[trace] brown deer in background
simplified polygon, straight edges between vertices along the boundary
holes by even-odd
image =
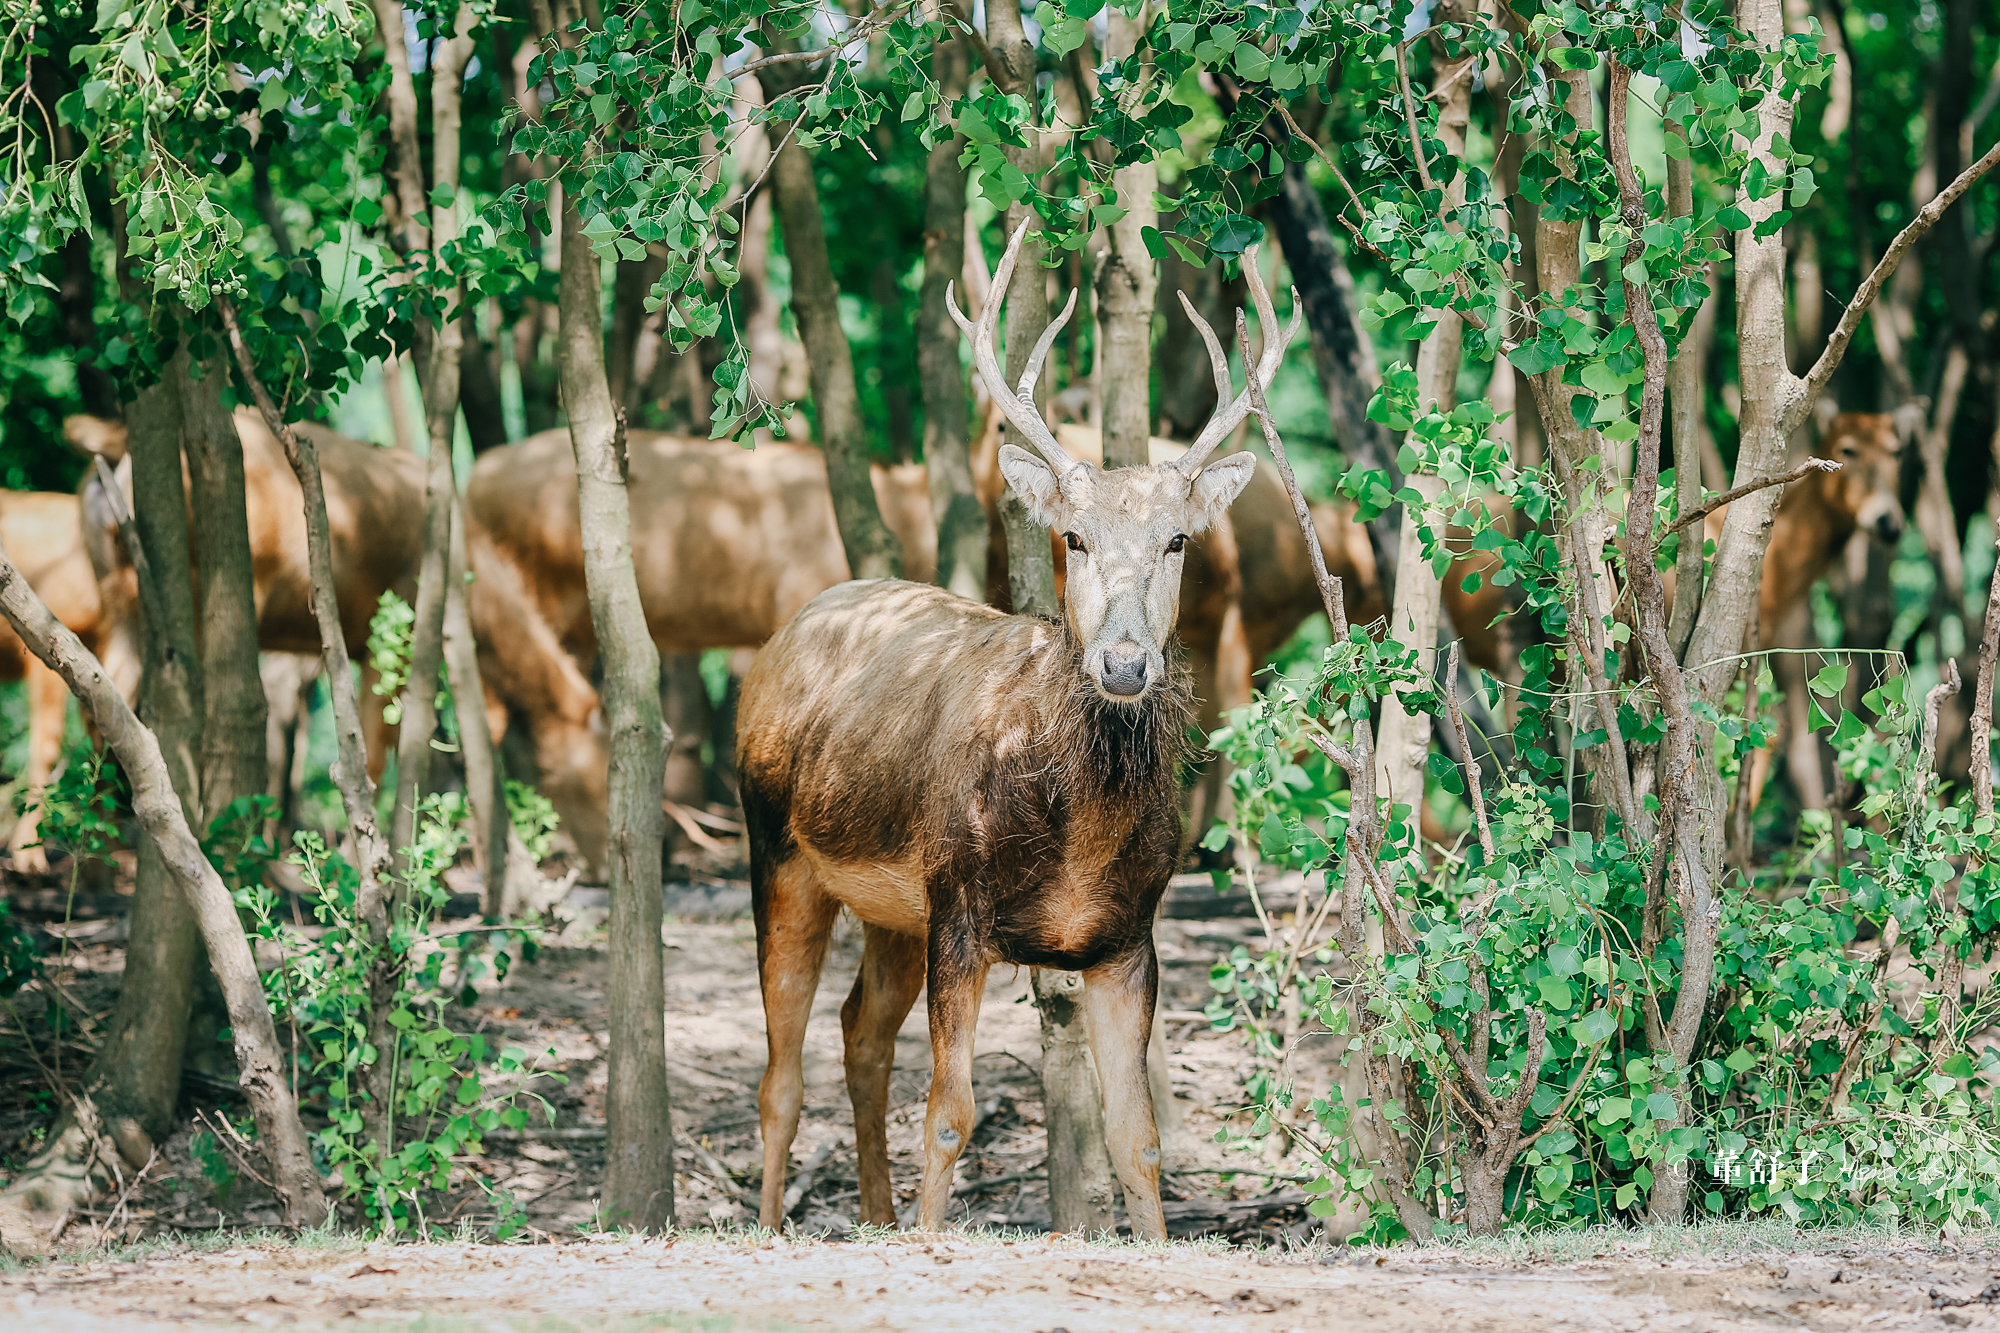
[[[847,583],[820,595],[770,641],[745,679],[739,713],[739,771],[748,838],[770,1061],[758,1094],[764,1158],[761,1223],[782,1225],[784,1180],[803,1100],[802,1040],[832,926],[843,904],[865,923],[861,973],[842,1011],[847,1080],[855,1118],[863,1221],[893,1223],[885,1122],[895,1032],[926,984],[934,1071],[925,1123],[919,1226],[943,1224],[955,1163],[973,1127],[970,1058],[988,968],[1006,962],[1083,971],[1088,1032],[1106,1107],[1107,1141],[1135,1234],[1163,1238],[1158,1145],[1145,1060],[1159,973],[1151,939],[1154,911],[1179,858],[1180,814],[1175,773],[1190,712],[1184,670],[1169,660],[1188,539],[1215,523],[1256,472],[1250,453],[1203,463],[1249,410],[1249,396],[1223,392],[1215,415],[1182,459],[1103,473],[1066,455],[1031,401],[1040,364],[1075,301],[1038,341],[1017,391],[1007,384],[993,347],[999,310],[1026,228],[1012,237],[977,325],[951,309],[972,340],[978,374],[1035,453],[1010,445],[1001,450],[1002,473],[1036,520],[1063,534],[1069,558],[1062,620],[1008,615],[937,589],[894,580]],[[1280,334],[1269,299],[1246,262],[1267,340],[1253,374],[1268,383],[1298,322]]]

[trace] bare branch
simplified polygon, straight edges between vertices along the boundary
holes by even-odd
[[[1316,585],[1320,591],[1336,643],[1346,641],[1349,631],[1341,580],[1329,574],[1310,508],[1301,491],[1266,403],[1263,386],[1253,374],[1246,392],[1293,505],[1294,513],[1305,538]],[[1238,338],[1246,364],[1251,364],[1246,317],[1238,308]],[[1209,342],[1212,357],[1218,357],[1218,348],[1212,332],[1189,305],[1188,312]]]
[[[1460,661],[1460,643],[1454,639],[1448,653],[1444,692],[1449,714],[1466,770],[1465,776],[1479,840],[1489,867],[1497,861],[1496,845],[1489,826],[1481,785],[1480,766],[1470,747],[1468,732],[1456,696],[1456,684]]]
[[[1950,206],[2000,161],[2000,143],[1995,144],[1925,205],[1888,246],[1883,255],[1847,305],[1819,358],[1801,380],[1802,391],[1783,416],[1786,434],[1803,423],[1814,402],[1840,364],[1861,321],[1909,250],[1931,230]]]
[[[1744,483],[1725,492],[1680,515],[1667,527],[1665,535],[1673,535],[1703,520],[1711,513],[1749,494],[1773,486],[1781,486],[1816,473],[1830,473],[1840,470],[1843,465],[1837,460],[1815,457],[1784,473]]]

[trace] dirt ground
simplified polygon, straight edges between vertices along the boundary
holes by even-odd
[[[1990,1240],[1953,1244],[1747,1225],[1642,1233],[1606,1233],[1500,1244],[1387,1251],[1260,1251],[1222,1245],[1122,1246],[990,1233],[845,1241],[729,1238],[709,1231],[638,1243],[607,1236],[540,1245],[240,1245],[198,1254],[176,1246],[100,1262],[47,1265],[0,1274],[0,1329],[209,1329],[256,1325],[318,1329],[358,1318],[429,1330],[923,1330],[927,1333],[1023,1333],[1206,1330],[1528,1331],[1809,1329],[1938,1330],[2000,1326],[2000,1252]]]
[[[603,890],[570,892],[533,959],[516,961],[503,981],[483,977],[476,1003],[451,1021],[542,1057],[542,1067],[569,1081],[539,1080],[530,1087],[554,1113],[553,1125],[538,1105],[528,1130],[494,1136],[426,1220],[447,1231],[463,1223],[485,1226],[497,1211],[486,1185],[513,1195],[536,1239],[593,1225],[602,1162],[606,1016]],[[683,1225],[735,1228],[752,1222],[762,1170],[755,1093],[766,1061],[746,882],[698,870],[673,889],[664,941],[670,1087],[676,1132],[678,1213]],[[1209,998],[1208,968],[1217,957],[1261,934],[1253,919],[1162,923],[1163,994],[1179,1132],[1169,1134],[1165,1196],[1174,1235],[1221,1234],[1239,1240],[1296,1241],[1316,1231],[1297,1185],[1304,1161],[1232,1152],[1211,1140],[1240,1098],[1248,1060],[1239,1036],[1215,1033],[1199,1011]],[[1046,1229],[1049,1221],[1039,1078],[1040,1036],[1026,969],[995,968],[981,1012],[975,1063],[977,1126],[959,1166],[953,1223]],[[245,1121],[226,1060],[209,1071],[183,1081],[184,1127],[162,1146],[162,1160],[122,1208],[102,1207],[75,1216],[64,1243],[120,1241],[275,1224],[277,1209],[246,1168],[221,1185],[190,1148],[224,1113]],[[843,1233],[855,1223],[857,1192],[838,1014],[859,963],[860,930],[844,920],[831,948],[805,1050],[806,1110],[793,1152],[791,1225],[808,1233]],[[62,1053],[68,1077],[87,1065],[98,1025],[112,1009],[123,964],[121,897],[114,889],[70,925],[44,920],[44,929],[70,936],[63,987],[83,1019]],[[44,1034],[31,1054],[7,1015],[0,1038],[0,1184],[32,1156],[55,1113],[47,1067],[55,1057]],[[899,1035],[888,1132],[899,1204],[912,1202],[922,1168],[917,1148],[929,1078],[929,1043],[921,997]],[[302,1108],[311,1127],[319,1110],[308,1097]],[[75,905],[51,892],[51,910]]]

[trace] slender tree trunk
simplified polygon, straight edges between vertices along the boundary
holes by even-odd
[[[69,684],[118,758],[132,789],[134,809],[145,836],[155,843],[179,893],[191,904],[227,999],[241,1080],[288,1224],[316,1226],[329,1211],[291,1089],[270,1008],[233,900],[191,830],[158,739],[135,716],[103,669],[73,633],[56,620],[4,553],[0,553],[0,611],[30,649]],[[141,569],[142,604],[155,604],[163,598],[144,596],[151,578]],[[142,548],[134,553],[135,563],[145,559]]]
[[[1096,352],[1103,409],[1102,442],[1104,467],[1109,468],[1149,463],[1152,327],[1158,283],[1157,268],[1143,241],[1142,229],[1157,226],[1158,216],[1152,200],[1158,184],[1156,166],[1151,159],[1113,170],[1113,184],[1124,216],[1103,230],[1106,245],[1098,264],[1096,286],[1101,343]],[[1143,34],[1142,18],[1130,18],[1115,7],[1108,11],[1109,30],[1103,53],[1106,61],[1129,59]]]
[[[232,415],[222,405],[220,391],[227,378],[223,362],[200,365],[200,379],[190,376],[183,381],[183,432],[190,483],[199,587],[200,637],[205,723],[202,733],[202,765],[195,827],[203,828],[234,800],[266,790],[268,707],[261,674],[243,452]]]
[[[358,695],[338,608],[331,538],[322,476],[312,436],[296,434],[258,376],[232,301],[225,295],[215,302],[241,377],[250,390],[266,426],[279,441],[301,489],[307,543],[311,604],[321,643],[322,673],[332,703],[337,753],[329,773],[341,797],[348,830],[347,855],[358,875],[354,915],[370,938],[387,952],[389,936],[388,902],[390,854],[375,822],[375,786],[369,777]],[[394,1034],[385,1024],[395,984],[387,963],[372,970],[370,981],[371,1042],[381,1056],[363,1071],[371,1137],[386,1148],[391,1112],[390,1044]],[[218,964],[217,973],[227,990],[229,981]]]
[[[474,862],[483,877],[486,916],[498,918],[504,916],[510,826],[504,802],[504,773],[492,736],[467,602],[466,583],[467,563],[462,509],[454,505],[444,617],[444,659],[457,717],[468,802],[472,814]]]
[[[901,545],[882,519],[871,479],[864,424],[860,412],[850,345],[839,321],[838,292],[831,269],[812,161],[786,123],[773,121],[766,130],[782,141],[769,177],[792,274],[792,308],[809,360],[812,395],[838,527],[851,575],[856,578],[902,577]],[[765,83],[767,99],[782,92]],[[765,77],[790,66],[768,67]]]
[[[1079,1055],[1088,1049],[1077,974],[1034,969],[1032,984],[1042,1021],[1044,1116],[1049,1146],[1052,1226],[1060,1232],[1097,1233],[1112,1227],[1115,1184],[1104,1133],[1102,1096],[1092,1061]],[[1059,616],[1049,532],[1030,518],[1021,502],[1007,490],[998,505],[1007,539],[1009,585],[1016,614]],[[1004,313],[1008,383],[1018,382],[1034,345],[1050,320],[1042,246],[1031,236],[1024,242],[1008,291],[990,291],[988,300],[1006,300]],[[1036,59],[1015,7],[1003,4],[986,8],[987,41],[1013,87],[1032,89]],[[1038,130],[1030,128],[1028,149],[1007,148],[1010,159],[1034,180],[1045,171]],[[1005,225],[1010,236],[1032,211],[1017,204],[1007,210]]]
[[[664,816],[660,803],[669,744],[659,707],[660,661],[642,609],[633,561],[624,435],[605,377],[602,346],[599,264],[574,205],[562,213],[561,318],[558,363],[576,459],[587,587],[602,669],[602,705],[610,740],[609,829],[611,996],[607,1158],[602,1215],[617,1225],[653,1230],[671,1225],[674,1215],[672,1131],[664,1052],[664,989],[661,941]]]
[[[958,160],[966,145],[963,136],[955,135],[933,147],[927,159],[924,270],[920,301],[917,357],[925,417],[924,444],[933,515],[938,525],[938,585],[976,601],[984,598],[988,531],[986,514],[977,497],[971,469],[968,401],[958,332],[945,304],[947,288],[955,288],[962,307],[968,299],[963,284],[967,173]],[[963,93],[967,80],[967,42],[957,38],[935,45],[934,74],[949,99]]]
[[[452,517],[456,498],[452,456],[459,405],[464,322],[455,316],[434,327],[420,321],[418,356],[425,358],[424,399],[428,453],[423,544],[419,568],[409,672],[401,700],[396,791],[390,847],[399,861],[416,840],[418,807],[431,786],[432,741],[437,721],[436,701],[443,646],[447,576],[450,562]],[[399,139],[395,173],[399,197],[449,195],[453,203],[430,208],[429,246],[437,252],[457,242],[456,196],[460,180],[461,97],[464,71],[474,50],[475,12],[464,8],[455,35],[433,43],[431,61],[433,190],[424,191],[421,152],[416,140],[413,87],[409,115],[392,105],[391,127],[408,138]],[[465,294],[462,284],[448,296],[453,312],[464,308]],[[399,8],[399,0],[374,0],[379,11]],[[403,84],[392,76],[391,97],[393,105]]]
[[[1442,583],[1423,550],[1418,530],[1426,524],[1423,512],[1405,503],[1401,515],[1389,635],[1415,651],[1419,673],[1430,676],[1437,642]],[[1409,710],[1392,691],[1383,697],[1378,732],[1378,791],[1394,804],[1408,804],[1413,815],[1421,814],[1431,733],[1429,713]],[[1420,347],[1417,364],[1419,407],[1448,412],[1456,406],[1456,384],[1462,358],[1463,324],[1455,312],[1443,311]],[[1439,117],[1438,135],[1448,159],[1462,156],[1470,112],[1470,78],[1456,80]],[[1444,480],[1433,473],[1416,472],[1404,484],[1420,494],[1427,508],[1443,492]],[[1460,173],[1444,186],[1443,210],[1456,210],[1464,203],[1464,174]]]
[[[494,368],[493,353],[483,345],[472,312],[468,309],[460,321],[461,405],[472,452],[476,456],[508,442],[499,380]]]

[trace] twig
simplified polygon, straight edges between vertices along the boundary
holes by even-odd
[[[1460,660],[1460,643],[1454,639],[1449,650],[1444,691],[1451,723],[1454,729],[1465,767],[1468,791],[1481,845],[1489,868],[1498,862],[1496,847],[1489,825],[1482,791],[1480,766],[1470,747],[1468,733],[1456,696],[1456,685]]]
[[[1816,473],[1830,473],[1841,470],[1843,464],[1837,460],[1815,457],[1782,474],[1766,478],[1753,480],[1731,488],[1676,518],[1667,528],[1665,535],[1673,535],[1706,518],[1710,513],[1754,492],[1773,486],[1781,486]]]

